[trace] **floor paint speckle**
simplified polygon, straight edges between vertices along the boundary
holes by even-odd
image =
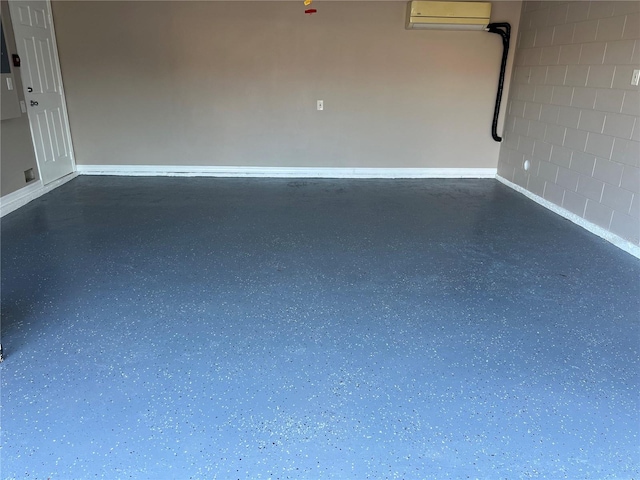
[[[640,478],[640,261],[492,180],[319,180],[80,177],[2,219],[2,341],[7,359],[0,365],[2,426],[1,478],[18,479],[320,479],[627,479]]]

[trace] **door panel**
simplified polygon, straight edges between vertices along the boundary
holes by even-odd
[[[53,153],[51,147],[51,138],[50,134],[49,123],[47,120],[46,110],[41,112],[36,112],[32,115],[35,116],[35,124],[36,128],[34,133],[37,140],[39,140],[40,148],[36,150],[36,153],[40,155],[44,164],[48,164],[54,161]]]
[[[14,17],[14,9],[11,10],[12,14],[12,18],[14,29],[17,24],[27,26],[32,26],[30,8],[27,6],[18,5],[15,9],[17,12],[17,17]]]
[[[50,116],[50,122],[53,140],[52,144],[54,149],[53,153],[54,157],[65,157],[70,155],[67,142],[64,133],[64,124],[62,110],[59,108],[54,111],[53,110],[49,112]]]
[[[73,172],[75,168],[70,134],[53,29],[51,24],[50,5],[46,0],[11,0],[9,4],[14,27],[18,53],[23,60],[21,70],[25,95],[36,155],[42,180],[46,184]]]
[[[23,39],[23,45],[24,53],[20,53],[20,57],[24,60],[24,65],[22,69],[23,81],[31,87],[34,93],[43,93],[42,84],[38,68],[31,68],[27,67],[37,65],[37,59],[35,43],[35,39],[31,38],[32,39]],[[17,44],[18,52],[20,49]]]
[[[33,22],[30,26],[35,27],[42,29],[47,29],[47,23],[46,21],[47,15],[44,8],[37,8],[33,7],[30,7],[32,15],[31,17]]]
[[[40,65],[39,66],[41,74],[41,78],[43,78],[43,90],[49,93],[60,93],[56,79],[55,70],[55,61],[53,57],[53,53],[51,47],[51,43],[49,39],[38,40]]]

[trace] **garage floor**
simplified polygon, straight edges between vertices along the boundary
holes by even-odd
[[[399,478],[414,479],[509,478],[589,479],[638,478],[640,467],[640,261],[492,180],[291,180],[80,177],[2,219],[2,340],[7,358],[2,365],[2,478],[71,479]]]

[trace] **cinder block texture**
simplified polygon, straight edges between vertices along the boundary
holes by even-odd
[[[516,50],[515,73],[509,101],[510,105],[499,162],[498,171],[509,180],[603,228],[635,244],[640,246],[640,176],[640,88],[631,84],[633,70],[640,67],[640,1],[529,1],[524,4]],[[526,172],[522,165],[528,159],[532,166]]]

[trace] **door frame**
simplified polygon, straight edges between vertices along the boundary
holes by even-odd
[[[23,67],[18,68],[22,85],[22,91],[26,109],[32,142],[38,168],[38,174],[39,180],[42,185],[46,185],[66,177],[77,173],[77,166],[70,125],[65,92],[61,70],[56,36],[51,5],[51,0],[38,0],[46,3],[48,19],[50,27],[52,44],[56,71],[60,86],[62,108],[67,130],[67,139],[71,156],[72,172],[64,176],[45,183],[42,177],[41,159],[38,157],[37,150],[35,145],[36,141],[30,116],[30,110],[26,104],[26,100],[27,94],[22,69]],[[11,25],[13,35],[17,51],[18,40],[14,29],[15,21],[14,16],[9,4],[19,4],[21,0],[8,0]]]

